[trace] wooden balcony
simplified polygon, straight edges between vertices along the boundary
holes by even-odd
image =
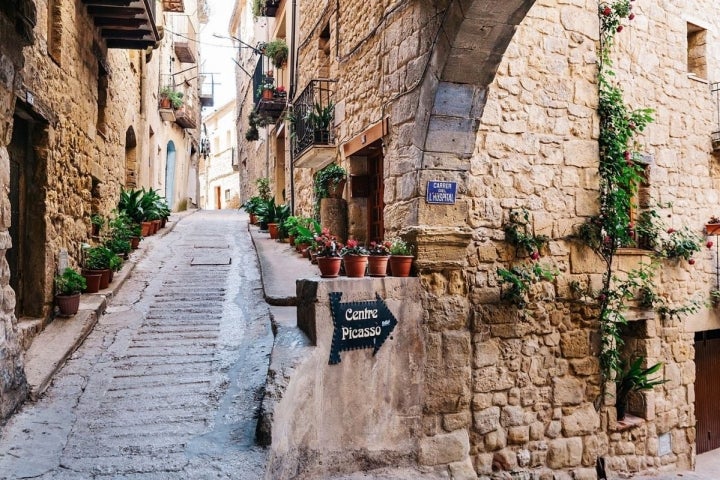
[[[188,15],[174,15],[172,19],[173,31],[173,48],[177,58],[182,63],[196,63],[197,36],[194,25]]]
[[[108,48],[144,50],[148,47],[154,47],[160,38],[154,15],[155,9],[155,0],[82,0],[100,33],[105,40]]]
[[[195,111],[187,105],[183,105],[183,106],[175,111],[175,123],[181,127],[187,129],[193,129],[197,128],[197,115]]]

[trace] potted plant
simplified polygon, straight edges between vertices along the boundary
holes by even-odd
[[[720,217],[715,216],[711,216],[708,222],[705,226],[707,236],[708,235],[720,235]]]
[[[110,277],[110,269],[111,257],[116,256],[114,253],[104,246],[93,246],[85,249],[85,253],[83,275],[86,273],[92,274],[93,273],[102,275],[101,276],[99,288],[102,289],[109,287]]]
[[[391,244],[389,241],[381,241],[375,242],[374,241],[370,243],[368,262],[368,274],[372,277],[385,277],[387,273],[387,269],[390,252],[389,248]]]
[[[354,278],[364,277],[368,262],[368,257],[369,253],[357,240],[350,238],[341,250],[341,255],[343,259],[343,263],[345,267],[345,271],[348,277],[356,277]]]
[[[315,103],[313,109],[309,111],[306,118],[309,127],[314,133],[314,144],[330,144],[330,127],[334,117],[334,106],[333,102],[329,102],[327,106],[323,106],[319,103]]]
[[[658,372],[662,367],[663,363],[657,363],[643,370],[641,366],[645,359],[644,357],[639,357],[628,365],[623,363],[615,381],[616,385],[616,399],[617,419],[622,420],[625,416],[627,409],[629,395],[633,392],[638,392],[644,390],[651,390],[654,386],[663,384],[667,381],[663,379],[650,379],[650,376]]]
[[[92,236],[99,236],[102,228],[105,223],[105,220],[103,216],[99,214],[93,214],[90,218],[91,223],[92,227]]]
[[[55,298],[56,304],[58,305],[61,316],[70,316],[74,315],[78,312],[81,293],[87,286],[85,278],[72,268],[67,267],[61,275],[56,275],[54,279],[55,283],[55,289],[56,293]]]
[[[261,96],[263,100],[273,100],[275,93],[275,88],[272,79],[266,78],[266,80],[259,85],[257,93]]]
[[[317,199],[326,198],[341,198],[347,179],[347,171],[339,165],[332,163],[317,172],[315,176],[314,185],[315,195]]]
[[[341,243],[337,242],[336,237],[330,233],[328,229],[324,228],[320,234],[313,239],[316,244],[317,263],[321,273],[321,278],[335,278],[339,276],[342,259],[340,252],[343,247]]]
[[[183,104],[183,92],[175,91],[171,86],[166,86],[161,89],[160,94],[160,98],[161,108],[171,108],[176,109],[180,108]]]
[[[277,68],[283,67],[287,61],[288,57],[288,46],[284,39],[280,38],[271,41],[265,44],[264,55],[271,59],[272,59],[273,65]]]
[[[400,238],[395,238],[390,241],[389,251],[390,255],[389,263],[392,275],[398,277],[409,277],[413,259],[413,247]]]

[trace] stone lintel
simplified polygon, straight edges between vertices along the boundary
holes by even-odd
[[[469,229],[454,227],[439,227],[417,226],[407,231],[403,236],[405,238],[416,246],[416,266],[420,271],[429,270],[437,270],[449,268],[464,268],[467,264],[467,248],[471,241],[473,232]]]

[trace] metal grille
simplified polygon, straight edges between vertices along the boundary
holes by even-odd
[[[306,150],[314,145],[333,145],[335,140],[333,131],[334,117],[334,96],[336,80],[322,79],[315,79],[310,82],[293,103],[293,110],[291,119],[293,158],[297,158]],[[330,117],[329,122],[325,123],[317,119],[326,115]]]
[[[695,404],[697,424],[696,430],[697,440],[697,454],[702,453],[720,447],[720,417],[717,413],[720,400],[720,377],[716,374],[720,368],[720,330],[696,333],[695,352],[696,373],[695,388]]]

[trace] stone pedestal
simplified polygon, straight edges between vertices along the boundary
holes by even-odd
[[[323,198],[320,204],[320,222],[323,228],[328,228],[341,242],[345,243],[347,239],[347,203],[344,199],[332,198]]]

